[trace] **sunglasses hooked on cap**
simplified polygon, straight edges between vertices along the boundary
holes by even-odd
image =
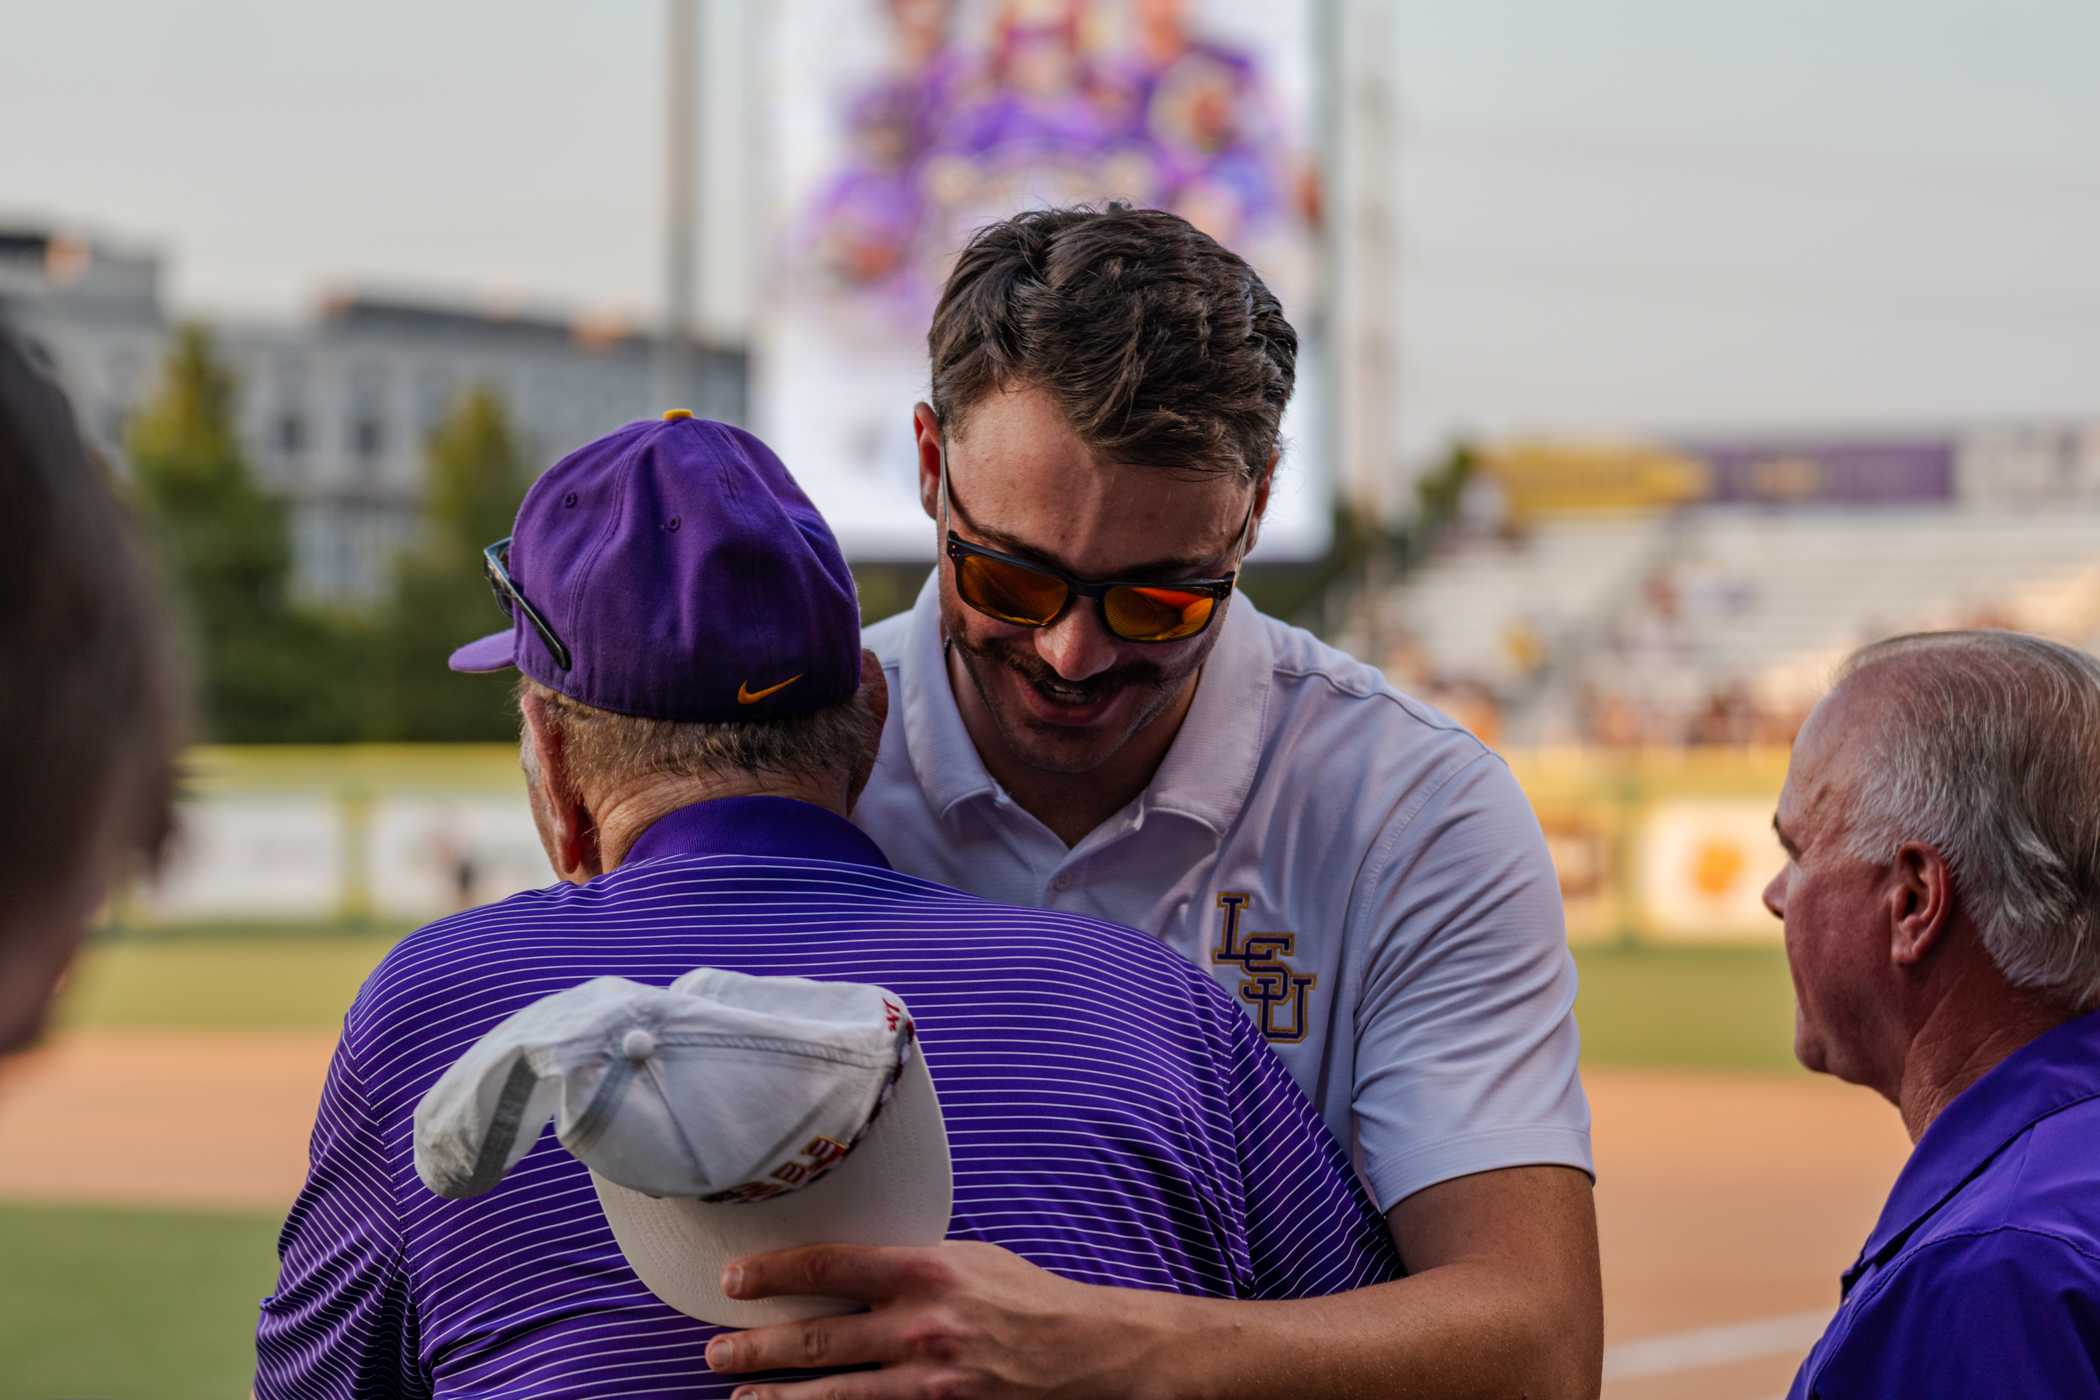
[[[523,595],[509,573],[509,555],[513,537],[508,535],[483,549],[484,572],[500,610],[515,621],[521,613],[547,646],[556,665],[565,672],[572,668],[570,653],[541,613]]]
[[[658,419],[632,423],[569,454],[533,483],[519,509],[513,533],[483,550],[483,571],[511,628],[460,647],[451,657],[452,670],[476,672],[516,668],[549,688],[599,709],[650,718],[691,722],[751,722],[813,712],[850,699],[860,684],[859,606],[853,579],[832,531],[775,454],[749,432],[674,408]]]

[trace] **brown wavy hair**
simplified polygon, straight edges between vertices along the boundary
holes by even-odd
[[[1049,393],[1081,440],[1104,457],[1204,476],[1232,473],[1259,480],[1277,451],[1281,419],[1294,387],[1299,340],[1275,296],[1245,261],[1175,214],[1116,204],[1028,211],[980,230],[965,247],[947,281],[928,334],[933,405],[945,433],[962,434],[970,411],[988,393],[1028,387]]]

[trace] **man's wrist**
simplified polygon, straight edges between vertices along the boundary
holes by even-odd
[[[1248,1341],[1249,1304],[1148,1291],[1121,1293],[1117,1300],[1117,1327],[1127,1341],[1119,1350],[1117,1394],[1136,1400],[1223,1400],[1238,1393],[1233,1379]]]

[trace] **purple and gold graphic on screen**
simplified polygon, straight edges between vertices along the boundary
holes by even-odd
[[[750,86],[761,136],[749,159],[763,208],[758,255],[763,284],[752,329],[751,423],[793,469],[855,559],[927,562],[940,543],[921,511],[911,407],[927,393],[926,333],[945,278],[974,233],[1026,209],[1117,201],[1179,213],[1247,261],[1277,296],[1301,339],[1297,389],[1282,426],[1291,461],[1263,519],[1262,551],[1272,561],[1324,553],[1331,528],[1328,397],[1323,376],[1329,273],[1323,257],[1316,111],[1333,84],[1324,74],[1318,6],[1269,0],[777,0],[752,8],[762,61]]]
[[[1256,50],[1221,33],[1193,0],[1010,0],[988,5],[939,0],[875,0],[892,50],[878,73],[840,102],[841,155],[807,213],[797,248],[819,281],[840,298],[920,331],[954,253],[975,227],[1033,203],[1117,199],[1177,211],[1260,266],[1280,261],[1282,246],[1311,226],[1318,204],[1308,159],[1286,132]]]

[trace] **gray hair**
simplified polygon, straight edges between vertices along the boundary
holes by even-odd
[[[717,778],[731,774],[761,774],[788,777],[846,775],[868,759],[874,732],[872,703],[865,687],[848,700],[813,713],[754,723],[675,722],[632,716],[592,707],[521,676],[518,692],[538,697],[560,737],[573,786],[581,793],[598,794],[648,777]]]
[[[2012,986],[2040,992],[2082,1011],[2100,1006],[2100,659],[2037,636],[2008,631],[1977,630],[1910,634],[1872,644],[1848,658],[1837,675],[1839,687],[1870,672],[1901,668],[1884,679],[1888,718],[1875,735],[1852,788],[1845,840],[1850,855],[1883,864],[1907,841],[1935,848],[1949,863],[1957,893],[1995,965]]]

